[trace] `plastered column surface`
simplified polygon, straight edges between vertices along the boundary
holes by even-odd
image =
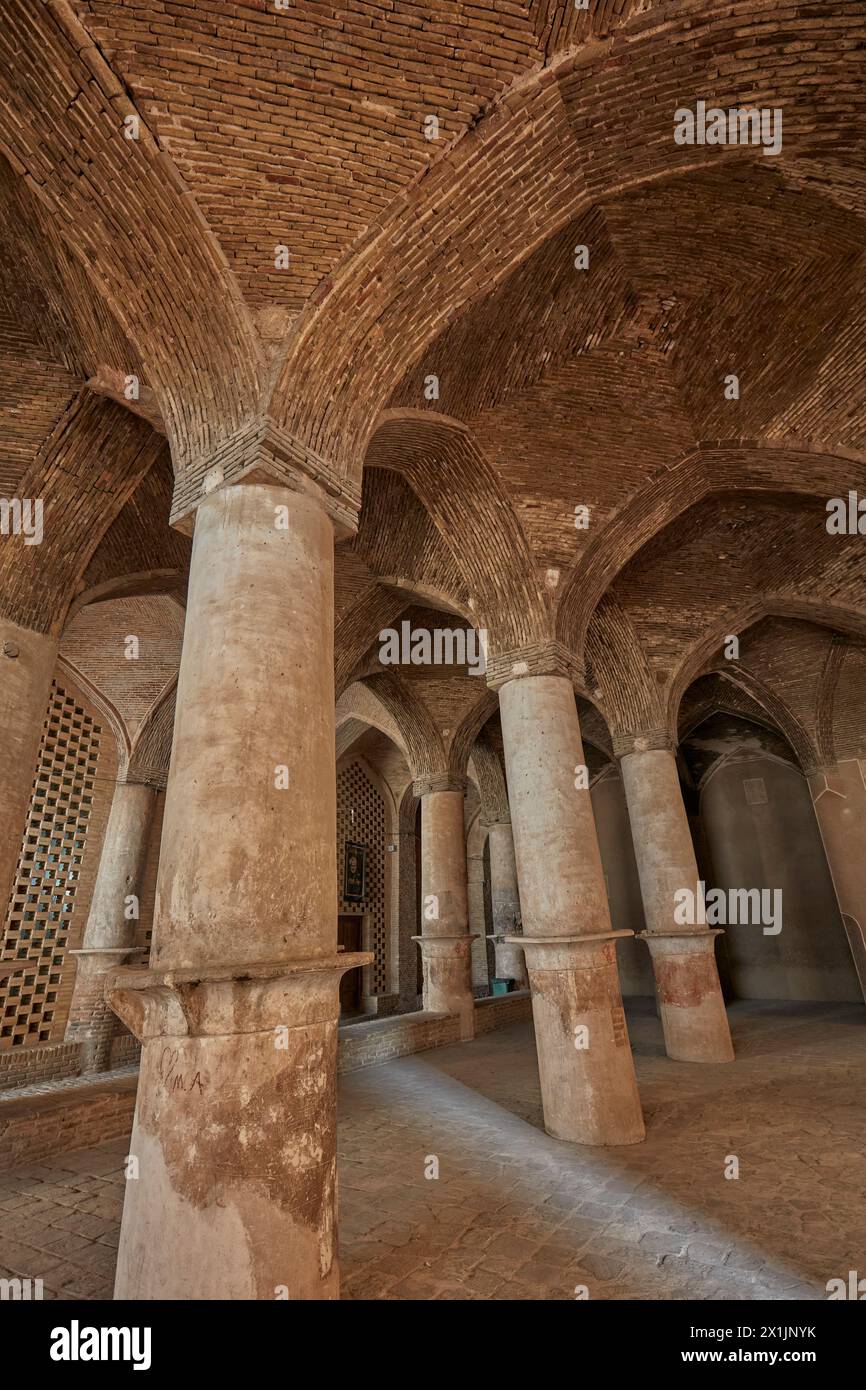
[[[422,931],[417,939],[422,955],[423,985],[423,1005],[425,1010],[457,1014],[461,1019],[461,1037],[466,1041],[474,1035],[474,996],[472,986],[471,936],[469,929],[468,881],[464,821],[464,791],[443,778],[432,784],[416,782],[416,793],[421,799]]]
[[[339,982],[343,972],[369,962],[369,953],[336,954],[336,878],[333,663],[333,538],[331,524],[317,498],[268,485],[246,483],[213,493],[198,508],[157,888],[151,969],[118,971],[111,1003],[142,1043],[142,1064],[130,1152],[138,1173],[127,1185],[114,1296],[118,1298],[326,1299],[338,1297],[335,1219],[335,1069]]]
[[[815,812],[845,929],[861,988],[866,1000],[866,759],[850,758],[814,771],[809,775],[809,785]]]
[[[498,978],[514,980],[516,988],[527,988],[528,980],[523,949],[513,940],[519,933],[521,925],[521,912],[513,834],[510,820],[491,823],[488,834],[493,925],[492,937],[494,945],[496,974]]]
[[[652,959],[667,1054],[675,1060],[706,1063],[731,1061],[734,1053],[715,957],[714,940],[719,931],[675,922],[676,891],[686,889],[697,895],[699,876],[674,755],[670,749],[655,748],[632,752],[621,757],[621,768],[641,888],[646,924],[645,940]]]
[[[76,974],[66,1038],[82,1042],[82,1066],[85,1071],[105,1070],[109,1064],[111,1039],[118,1024],[105,996],[105,980],[134,950],[139,917],[138,908],[157,791],[151,785],[119,782],[114,791],[82,948],[72,953],[76,958]]]
[[[506,681],[499,692],[507,780],[523,921],[523,936],[514,939],[524,950],[530,983],[545,1125],[554,1138],[603,1145],[631,1144],[644,1139],[643,1119],[619,987],[615,950],[589,793],[576,771],[584,762],[573,686],[564,675],[532,675]]]

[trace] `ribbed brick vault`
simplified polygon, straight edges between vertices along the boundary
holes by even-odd
[[[376,634],[399,621],[486,627],[493,656],[556,641],[575,656],[587,740],[606,753],[641,730],[673,738],[705,711],[724,708],[778,727],[805,765],[864,749],[866,594],[861,538],[826,534],[825,500],[866,488],[866,105],[863,0],[820,6],[764,0],[592,1],[585,13],[559,1],[294,5],[282,12],[264,0],[208,5],[130,0],[7,0],[0,31],[4,91],[0,124],[0,409],[3,427],[0,493],[47,499],[46,544],[0,562],[0,613],[24,628],[56,633],[119,602],[166,594],[183,601],[190,542],[168,519],[183,517],[204,470],[264,438],[276,465],[324,480],[342,522],[337,550],[335,667],[343,741],[370,724],[398,743],[414,775],[472,772],[494,806],[495,696],[463,670],[434,681],[416,672],[382,673]],[[769,105],[784,111],[783,152],[675,145],[672,111],[701,99],[720,106]],[[142,767],[164,769],[172,701],[162,698],[135,748]],[[738,662],[722,656],[729,633],[742,639]],[[740,399],[725,399],[724,378],[738,375]],[[589,269],[575,269],[575,247],[589,248]],[[139,397],[127,402],[121,386],[137,376]],[[432,114],[440,138],[424,138]]]

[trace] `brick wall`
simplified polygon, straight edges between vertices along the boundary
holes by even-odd
[[[31,1085],[40,1082],[77,1075],[80,1070],[79,1055],[80,1049],[77,1043],[58,1042],[40,1046],[0,1051],[0,1091]]]
[[[0,1104],[0,1172],[43,1160],[59,1153],[91,1146],[130,1134],[136,1096],[137,1076],[133,1074],[101,1083],[90,1083],[71,1091],[58,1090],[50,1094],[3,1100]]]
[[[60,1080],[81,1075],[81,1042],[73,1040],[0,1052],[0,1093],[13,1091],[40,1083]],[[139,1042],[125,1029],[111,1040],[109,1065],[112,1070],[138,1063],[141,1049]]]
[[[17,1098],[12,1094],[0,1099],[0,1172],[64,1152],[93,1145],[130,1133],[137,1085],[137,1074],[102,1079],[83,1080],[80,1086]],[[339,1031],[338,1072],[342,1074],[461,1040],[457,1016],[419,1012],[350,1025]],[[11,1056],[8,1060],[19,1064],[16,1081],[3,1080],[3,1061],[0,1057],[0,1085],[27,1086],[43,1079],[76,1074],[78,1045],[63,1044],[53,1047],[27,1049],[23,1056]],[[531,1007],[530,993],[522,991],[510,995],[476,1001],[476,1030],[479,1035],[530,1017]],[[114,1039],[111,1062],[116,1067],[136,1060],[140,1046],[128,1034]],[[21,1068],[26,1059],[30,1071]]]
[[[532,1017],[531,995],[527,989],[502,996],[493,996],[475,1001],[475,1025],[476,1035],[483,1034]]]
[[[432,1048],[459,1041],[460,1035],[459,1019],[453,1015],[418,1012],[369,1022],[354,1024],[340,1031],[338,1054],[338,1073],[344,1073]]]

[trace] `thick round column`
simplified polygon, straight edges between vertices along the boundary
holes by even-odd
[[[554,1137],[585,1143],[614,1145],[638,1142],[644,1138],[644,1126],[617,975],[615,939],[611,926],[590,798],[575,770],[584,763],[573,685],[561,675],[537,675],[507,680],[500,692],[500,707],[524,935],[514,940],[524,948],[531,990],[545,1125]]]
[[[848,940],[861,988],[866,1000],[866,760],[852,758],[816,770],[808,776],[814,808]]]
[[[510,821],[491,822],[488,833],[492,918],[496,978],[513,980],[517,988],[527,988],[528,981],[523,950],[513,939],[520,933],[521,913],[513,833]]]
[[[334,950],[336,872],[333,681],[333,529],[318,500],[269,485],[238,485],[211,495],[197,511],[184,639],[157,885],[152,964],[168,970],[235,959],[269,960]],[[276,523],[288,508],[289,529]]]
[[[21,628],[0,617],[0,729],[2,733],[2,755],[0,759],[0,914],[5,915],[19,861],[42,731],[46,715],[58,648],[57,638]]]
[[[485,907],[485,880],[483,855],[467,853],[468,912],[471,941],[471,977],[473,989],[488,990],[490,986],[485,931],[486,924]]]
[[[735,1057],[715,958],[714,939],[720,932],[696,925],[690,927],[675,923],[676,892],[686,889],[697,895],[699,876],[673,752],[669,749],[648,749],[625,754],[620,762],[640,882],[647,930],[644,937],[651,953],[667,1054],[675,1060],[695,1062],[727,1062]]]
[[[147,784],[117,783],[114,792],[82,947],[72,953],[76,958],[76,973],[66,1037],[80,1042],[83,1071],[103,1071],[109,1066],[111,1042],[117,1028],[117,1020],[105,995],[106,978],[134,951],[139,918],[139,906],[150,832],[157,792]]]
[[[335,1070],[339,979],[343,971],[371,960],[369,954],[337,955],[333,663],[333,539],[331,523],[317,498],[268,485],[241,484],[210,494],[197,511],[156,900],[151,971],[118,971],[112,1004],[144,1044],[131,1152],[138,1161],[138,1178],[127,1184],[115,1293],[117,1298],[310,1299],[338,1297],[335,1226]]]
[[[468,888],[464,817],[464,788],[447,777],[418,780],[414,791],[421,799],[422,935],[417,938],[422,955],[423,983],[423,1007],[427,1011],[458,1014],[461,1024],[461,1037],[465,1040],[474,1037],[474,999],[471,974],[471,937],[468,924]]]

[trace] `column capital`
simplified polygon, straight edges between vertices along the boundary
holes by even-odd
[[[663,751],[676,752],[677,742],[666,730],[660,728],[631,731],[613,731],[612,736],[612,746],[614,757],[618,760],[635,753],[651,751]]]
[[[487,656],[487,685],[494,690],[498,690],[510,680],[528,676],[555,675],[569,679],[573,685],[582,685],[584,681],[584,670],[578,658],[562,643],[555,641],[534,644]]]
[[[512,824],[510,816],[496,816],[489,819],[482,817],[481,822],[488,830],[498,826],[503,826],[511,830]]]
[[[467,782],[465,777],[458,777],[448,773],[428,774],[413,780],[413,794],[417,799],[434,792],[457,791],[465,794]]]
[[[840,778],[843,774],[841,764],[846,763],[857,764],[860,760],[855,758],[839,759],[834,761],[826,760],[821,761],[810,759],[801,760],[801,767],[806,778],[824,778],[829,786],[829,778]]]
[[[373,955],[367,951],[273,962],[232,963],[220,968],[164,970],[121,968],[107,981],[107,996],[112,1008],[140,1042],[153,1037],[204,1037],[266,1032],[283,1025],[297,1026],[332,1020],[337,1017],[339,981],[348,970],[372,963]]]
[[[186,534],[192,534],[196,509],[207,496],[221,488],[242,483],[262,483],[285,487],[287,491],[319,495],[324,509],[334,523],[337,539],[344,539],[356,532],[361,503],[361,482],[341,476],[330,463],[265,416],[253,418],[210,453],[195,458],[176,476],[170,524]]]

